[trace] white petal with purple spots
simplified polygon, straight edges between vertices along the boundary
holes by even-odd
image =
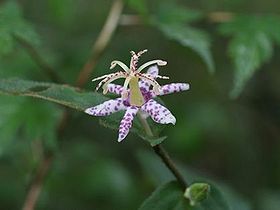
[[[188,90],[190,87],[188,83],[173,83],[169,84],[162,86],[160,90],[160,94],[158,95],[164,95],[173,93],[183,91]]]
[[[129,130],[132,126],[132,122],[139,109],[140,108],[133,106],[129,106],[131,107],[128,107],[124,116],[122,120],[121,121],[119,129],[119,133],[118,142],[122,141],[128,134],[129,132]]]
[[[150,74],[152,78],[156,78],[154,77],[158,76],[159,70],[157,66],[155,65],[156,66],[152,66],[147,70],[147,74]],[[142,78],[139,82],[139,84],[140,88],[146,90],[144,91],[148,91],[150,86],[150,83],[146,80],[142,80]]]
[[[112,84],[112,83],[108,85],[108,91],[111,93],[118,94],[116,95],[121,95],[121,94],[123,91],[123,87],[120,85]]]
[[[176,119],[168,109],[155,101],[156,100],[151,99],[145,104],[141,107],[141,111],[142,110],[150,115],[153,120],[158,123],[164,124],[168,124],[170,123],[174,124],[176,123]]]
[[[151,66],[147,71],[147,74],[149,74],[154,77],[158,76],[159,72],[158,66],[157,65],[153,65],[155,66]]]
[[[123,100],[120,98],[116,98],[118,99],[114,99],[106,101],[103,103],[93,107],[91,107],[85,110],[86,113],[90,115],[99,116],[106,116],[118,111],[127,109],[125,108],[127,107],[123,104]]]

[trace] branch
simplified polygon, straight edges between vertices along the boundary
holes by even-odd
[[[220,11],[222,12],[212,12],[206,15],[207,19],[211,22],[218,23],[228,22],[233,20],[235,16],[235,14],[231,12],[226,12]]]
[[[22,38],[18,36],[14,35],[14,36],[17,41],[27,52],[33,60],[43,71],[52,81],[58,83],[62,83],[62,79],[58,76],[53,68],[48,65],[46,61],[42,58],[35,48],[28,42]]]
[[[185,181],[182,175],[177,168],[175,164],[172,160],[168,153],[163,147],[163,146],[159,144],[155,146],[153,146],[153,148],[154,152],[158,155],[166,166],[176,178],[183,190],[185,190],[188,186],[187,182]],[[139,113],[139,118],[148,136],[153,137],[154,135],[146,119],[144,119]]]
[[[216,23],[220,23],[232,21],[234,19],[235,15],[235,14],[231,12],[222,11],[218,11],[216,12],[212,12],[205,15],[206,20],[210,22]],[[122,26],[132,26],[143,25],[146,23],[140,18],[142,17],[138,15],[122,14],[120,18],[119,23]]]
[[[25,210],[32,210],[34,209],[41,191],[43,184],[44,181],[49,169],[53,159],[53,156],[51,155],[47,155],[49,156],[44,156],[44,157],[38,168],[34,178],[33,179],[31,183],[22,209]]]
[[[123,4],[122,0],[115,0],[112,6],[106,21],[97,39],[92,48],[91,56],[90,56],[85,64],[82,69],[78,77],[76,84],[78,87],[82,87],[87,81],[95,66],[97,62],[97,61],[104,51],[105,49],[108,45],[118,25],[120,16],[121,16],[123,8]]]

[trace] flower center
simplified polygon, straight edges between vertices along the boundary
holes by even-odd
[[[138,107],[142,106],[145,102],[144,98],[140,89],[138,81],[139,79],[137,77],[133,76],[130,80],[129,84],[130,92],[130,105],[134,106],[138,106]]]

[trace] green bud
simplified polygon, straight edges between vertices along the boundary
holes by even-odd
[[[184,198],[185,197],[190,200],[190,205],[194,206],[195,205],[203,200],[207,198],[210,192],[210,185],[206,183],[195,183],[186,189],[186,190],[184,194]]]

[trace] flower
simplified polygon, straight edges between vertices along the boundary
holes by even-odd
[[[118,141],[122,141],[128,134],[129,130],[132,126],[132,121],[139,110],[149,115],[155,122],[163,124],[176,123],[176,119],[168,109],[154,100],[154,98],[158,95],[164,95],[182,91],[189,89],[189,84],[185,83],[174,83],[163,85],[160,89],[158,94],[150,89],[150,83],[140,79],[139,84],[140,90],[144,100],[144,103],[139,106],[131,105],[131,98],[134,97],[131,90],[127,90],[128,92],[128,97],[124,99],[125,98],[120,97],[115,99],[108,100],[103,103],[85,110],[87,114],[95,116],[106,116],[111,114],[122,110],[126,110],[123,118],[120,123]],[[108,91],[117,95],[121,95],[125,88],[119,85],[113,84],[108,84]],[[158,74],[158,66],[153,66],[149,68],[147,73],[153,78],[157,78]]]
[[[137,65],[140,57],[143,53],[147,52],[147,48],[137,53],[131,50],[131,55],[132,55],[129,69],[123,62],[115,60],[111,62],[111,66],[110,69],[112,69],[118,65],[124,70],[109,74],[98,77],[92,80],[93,81],[101,80],[95,89],[98,90],[102,85],[104,95],[108,92],[109,84],[115,80],[122,78],[126,78],[122,90],[121,95],[124,100],[128,97],[128,91],[127,87],[129,86],[132,97],[131,96],[130,103],[131,105],[140,106],[144,103],[144,98],[143,98],[140,90],[138,81],[141,79],[146,81],[153,86],[153,91],[158,94],[161,87],[155,79],[159,78],[164,79],[169,79],[169,77],[157,75],[153,76],[148,73],[141,73],[142,70],[151,65],[156,64],[160,66],[163,66],[167,64],[167,62],[162,60],[153,60],[146,63],[137,68]]]

